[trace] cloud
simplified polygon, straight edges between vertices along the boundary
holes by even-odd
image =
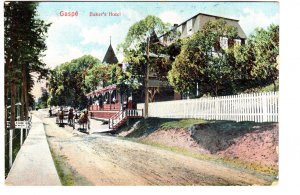
[[[96,43],[100,45],[107,46],[109,45],[109,41],[110,35],[112,38],[112,44],[115,49],[116,45],[114,45],[123,42],[130,26],[142,18],[140,14],[137,11],[129,9],[121,9],[121,14],[122,20],[120,20],[120,22],[112,24],[108,24],[107,26],[103,27],[95,26],[82,28],[80,34],[83,39],[81,42],[83,45],[91,43]]]
[[[278,13],[274,15],[270,16],[268,16],[264,13],[261,11],[256,10],[248,8],[243,9],[243,13],[239,18],[240,21],[239,22],[241,26],[247,35],[249,35],[253,32],[255,28],[259,27],[263,28],[267,28],[270,24],[274,23],[275,24],[279,24],[279,15]]]
[[[104,56],[106,51],[105,51],[101,49],[94,49],[88,53],[86,54],[93,55],[91,56],[98,58],[101,62],[103,60]]]
[[[183,15],[173,11],[165,11],[160,14],[159,15],[159,19],[160,17],[163,22],[167,22],[171,24],[171,25],[175,24],[179,24],[183,22],[186,19],[183,16]]]
[[[80,20],[75,18],[67,17],[61,17],[57,16],[55,17],[51,17],[46,20],[52,23],[49,29],[48,33],[48,37],[46,40],[47,49],[44,54],[45,54],[44,61],[49,68],[54,67],[60,64],[83,55],[83,53],[80,48],[70,44],[66,44],[66,42],[76,42],[76,38],[80,28],[82,26]]]
[[[78,58],[84,55],[84,54],[81,49],[81,48],[70,45],[63,45],[57,46],[56,44],[52,43],[48,43],[48,49],[45,54],[44,61],[47,65],[49,67],[54,67],[68,61],[70,61],[73,59]]]
[[[79,44],[85,45],[92,44],[96,44],[100,46],[105,49],[105,51],[101,50],[102,51],[93,50],[89,53],[92,55],[102,60],[108,47],[110,43],[110,36],[111,38],[111,43],[119,62],[122,62],[123,58],[123,54],[122,53],[117,51],[116,49],[118,44],[124,41],[124,40],[129,29],[131,25],[143,18],[140,13],[134,10],[125,8],[122,8],[120,12],[121,12],[122,21],[121,19],[118,23],[109,24],[105,27],[93,26],[90,27],[86,26],[83,28],[81,28],[80,35],[82,39],[81,43]]]

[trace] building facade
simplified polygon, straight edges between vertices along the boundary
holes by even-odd
[[[211,20],[223,19],[228,25],[236,27],[238,32],[238,36],[234,41],[239,44],[244,44],[246,39],[246,35],[243,30],[239,24],[239,20],[233,19],[217,16],[200,13],[199,13],[194,16],[188,19],[180,24],[174,24],[173,29],[172,31],[168,32],[161,37],[160,40],[163,45],[169,45],[174,41],[173,36],[170,36],[170,34],[175,32],[180,34],[181,39],[190,37],[193,33],[200,31],[207,22]],[[228,48],[228,39],[225,37],[220,37],[220,43],[221,47],[226,48],[224,49]]]

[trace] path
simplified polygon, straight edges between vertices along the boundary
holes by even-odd
[[[269,185],[269,182],[247,173],[243,172],[212,162],[199,160],[163,150],[150,146],[99,134],[92,134],[90,135],[74,131],[69,127],[61,128],[56,125],[53,118],[43,117],[39,115],[43,120],[46,125],[46,134],[48,135],[50,146],[58,155],[62,156],[66,159],[66,163],[73,169],[75,173],[86,179],[92,185],[255,185]]]
[[[39,186],[44,185],[48,186],[53,185],[61,185],[56,169],[53,162],[47,141],[42,121],[33,115],[32,123],[32,127],[25,141],[17,155],[12,167],[9,173],[5,182],[6,185],[20,185],[18,186],[27,185],[37,185]]]

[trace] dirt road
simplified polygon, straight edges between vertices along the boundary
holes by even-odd
[[[56,125],[54,118],[48,118],[45,113],[39,112],[33,113],[43,120],[51,149],[58,155],[64,157],[66,164],[70,167],[80,180],[77,181],[76,185],[269,185],[270,182],[253,175],[209,161],[204,161],[181,155],[150,146],[129,141],[106,135],[94,134],[90,135],[74,131],[69,127],[61,128]]]

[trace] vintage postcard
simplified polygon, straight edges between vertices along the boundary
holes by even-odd
[[[5,185],[20,186],[205,186],[267,186],[276,185],[279,179],[279,121],[278,112],[280,55],[279,50],[279,3],[267,1],[251,2],[218,1],[200,2],[170,2],[166,1],[148,2],[46,2],[4,1],[4,51],[5,77],[4,88],[5,118]]]

